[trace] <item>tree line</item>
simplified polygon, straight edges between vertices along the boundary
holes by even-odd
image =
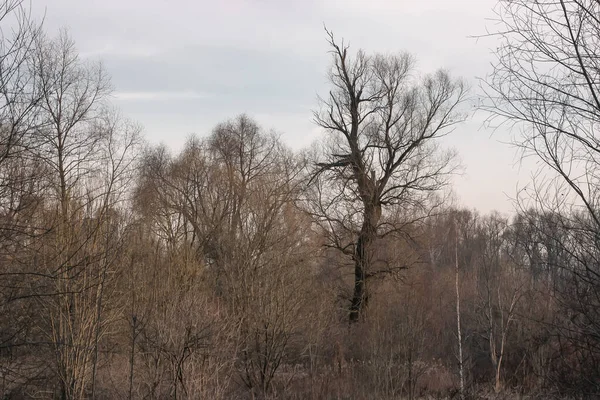
[[[21,0],[5,0],[0,9],[0,94],[0,392],[4,398],[111,399],[330,399],[509,398],[522,395],[544,398],[591,398],[600,395],[600,229],[597,170],[600,141],[596,132],[600,120],[598,46],[600,4],[595,1],[499,1],[496,9],[498,46],[490,75],[481,81],[480,112],[487,112],[489,124],[510,124],[524,156],[534,156],[545,166],[531,186],[518,195],[514,215],[482,214],[451,202],[450,178],[461,168],[455,153],[441,148],[438,139],[462,127],[470,97],[467,85],[444,70],[420,75],[412,55],[356,52],[326,29],[331,58],[328,95],[318,99],[313,118],[324,138],[312,148],[294,152],[276,135],[243,113],[219,124],[210,132],[190,137],[180,152],[143,142],[142,128],[109,102],[113,88],[103,64],[81,58],[68,31],[50,37]]]

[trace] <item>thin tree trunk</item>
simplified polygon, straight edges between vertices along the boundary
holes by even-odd
[[[129,365],[129,382],[128,399],[131,400],[133,399],[134,365],[135,359],[135,350],[136,340],[138,333],[138,321],[136,313],[136,296],[134,284],[134,280],[133,257],[131,263],[129,270],[130,274],[130,282],[131,304],[131,324],[132,330],[131,343]]]
[[[129,383],[128,398],[129,400],[133,399],[133,391],[134,369],[135,351],[135,347],[137,332],[137,319],[136,315],[132,315],[132,338],[131,342],[129,366],[130,367],[129,374]]]
[[[500,392],[502,387],[501,382],[501,377],[500,373],[502,360],[502,356],[500,356],[498,364],[496,367],[495,382],[495,393],[499,393]]]
[[[96,307],[96,323],[94,335],[94,349],[92,369],[92,389],[91,393],[92,399],[96,399],[96,389],[97,367],[98,361],[100,332],[101,328],[102,307],[102,303],[104,288],[106,277],[106,265],[103,268],[100,286],[98,289]]]
[[[459,278],[458,248],[458,230],[455,221],[455,278],[456,300],[457,327],[458,349],[459,372],[460,380],[460,395],[461,399],[464,399],[464,380],[463,357],[462,340],[460,312],[460,301]]]

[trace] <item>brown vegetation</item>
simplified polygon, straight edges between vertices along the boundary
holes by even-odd
[[[493,398],[591,398],[600,395],[600,257],[597,166],[598,140],[597,62],[598,4],[590,2],[501,2],[500,17],[509,27],[494,73],[487,83],[491,103],[485,106],[497,116],[526,123],[522,147],[537,154],[576,195],[572,203],[536,190],[533,203],[509,218],[495,213],[485,215],[445,204],[444,189],[456,166],[452,153],[439,151],[435,138],[450,132],[463,118],[464,85],[443,71],[415,80],[412,56],[353,55],[327,31],[332,52],[331,91],[314,116],[328,136],[323,152],[296,154],[245,114],[220,124],[208,135],[191,138],[177,155],[162,146],[142,146],[139,126],[120,116],[107,101],[112,87],[101,65],[82,61],[67,33],[48,39],[18,1],[4,1],[0,16],[17,20],[12,36],[3,36],[0,51],[0,389],[1,398],[120,399],[342,399]],[[534,75],[528,62],[544,55],[560,65],[546,76]],[[564,51],[558,55],[532,27],[553,27]],[[537,38],[515,49],[512,35],[520,30]],[[584,178],[570,174],[578,168],[572,162],[586,165]]]

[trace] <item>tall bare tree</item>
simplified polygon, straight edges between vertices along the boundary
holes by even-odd
[[[600,2],[593,0],[540,0],[534,1],[513,0],[499,1],[496,10],[498,33],[493,33],[499,40],[492,72],[483,83],[487,96],[483,107],[492,113],[494,119],[507,122],[518,129],[514,139],[525,156],[533,156],[543,164],[543,170],[535,177],[533,185],[523,191],[530,194],[530,204],[546,215],[554,215],[563,236],[552,241],[555,250],[570,256],[558,266],[571,283],[563,285],[562,298],[567,309],[577,316],[566,322],[564,334],[574,339],[572,343],[578,347],[584,342],[595,344],[587,348],[586,362],[595,359],[599,353],[600,316],[598,312],[600,243],[598,239],[600,231],[600,156],[600,138],[597,132],[600,120]],[[578,383],[597,393],[600,363],[580,365],[584,382]]]
[[[421,78],[414,77],[415,60],[409,54],[387,55],[367,55],[361,50],[352,58],[347,45],[336,41],[332,33],[327,32],[333,63],[328,77],[332,87],[329,96],[321,100],[320,110],[314,113],[315,123],[330,134],[326,153],[318,163],[313,178],[317,183],[318,206],[314,212],[330,235],[332,245],[352,258],[354,263],[354,286],[349,315],[350,321],[357,321],[368,298],[367,282],[371,276],[393,273],[399,267],[373,268],[373,248],[376,238],[398,232],[400,227],[386,221],[384,211],[391,206],[422,211],[426,206],[428,196],[444,187],[455,168],[452,152],[436,152],[435,139],[448,133],[463,117],[458,107],[465,98],[465,86],[460,80],[454,80],[443,70]]]
[[[34,330],[32,320],[34,313],[30,303],[16,300],[28,290],[28,281],[35,278],[29,272],[30,255],[34,247],[34,239],[44,232],[38,229],[36,218],[43,200],[40,194],[44,186],[40,179],[44,174],[43,165],[27,156],[26,152],[32,148],[35,131],[39,96],[30,67],[36,42],[42,26],[31,18],[26,6],[19,0],[0,1],[0,311],[3,317],[0,323],[0,347],[2,354],[0,362],[0,373],[3,377],[0,389],[1,395],[9,395],[27,384],[30,376],[26,371],[27,367],[20,356],[31,350],[26,344],[32,340]]]
[[[118,113],[109,109],[106,99],[111,90],[108,78],[101,65],[81,60],[69,35],[64,31],[54,40],[41,35],[37,38],[31,66],[40,100],[37,112],[36,145],[31,150],[29,156],[43,164],[47,172],[43,179],[46,183],[44,216],[41,220],[49,234],[41,241],[38,256],[33,264],[42,278],[32,297],[38,298],[40,309],[44,311],[42,328],[55,356],[53,369],[58,381],[58,392],[62,399],[82,398],[90,388],[94,397],[98,362],[98,344],[105,332],[110,319],[106,312],[109,303],[107,295],[113,290],[107,283],[116,276],[119,265],[123,238],[119,215],[124,208],[125,195],[131,180],[135,147],[138,141],[139,127],[121,118]]]

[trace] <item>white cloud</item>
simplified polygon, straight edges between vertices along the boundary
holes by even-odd
[[[158,55],[162,52],[159,48],[150,46],[143,44],[136,44],[126,45],[122,43],[118,45],[113,43],[99,43],[97,44],[92,41],[89,45],[89,49],[80,52],[80,56],[83,58],[100,59],[110,56],[144,57],[149,57]]]
[[[209,97],[209,95],[192,91],[176,91],[172,92],[160,91],[140,91],[136,92],[117,92],[112,95],[117,99],[124,101],[156,101],[179,100],[202,99]]]

